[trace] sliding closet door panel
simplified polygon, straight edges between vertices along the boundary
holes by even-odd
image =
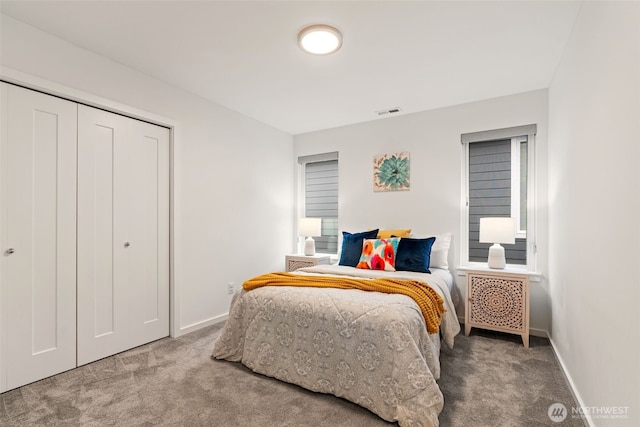
[[[134,167],[135,173],[129,174],[129,183],[132,211],[129,223],[138,225],[130,231],[132,239],[135,243],[130,247],[136,251],[129,259],[135,263],[130,270],[132,282],[141,284],[138,290],[144,305],[140,307],[140,313],[143,324],[141,340],[149,341],[168,335],[169,279],[169,247],[168,243],[169,211],[168,202],[169,188],[168,165],[169,133],[167,129],[141,122],[135,122],[133,143],[128,151],[128,159],[135,163]]]
[[[93,301],[95,324],[94,333],[96,337],[105,336],[114,332],[114,292],[113,269],[113,206],[112,202],[113,188],[112,172],[114,163],[113,156],[115,133],[114,128],[99,126],[95,126],[96,137],[93,142],[93,176],[82,176],[92,182],[94,191],[88,194],[83,190],[83,197],[89,197],[92,202],[91,219],[93,223],[93,239],[89,242],[92,246],[90,252],[96,255],[90,264],[82,263],[82,266],[92,267],[95,294]],[[96,198],[96,194],[105,196]],[[91,306],[82,306],[83,310]],[[83,239],[88,236],[84,235]]]
[[[136,258],[139,263],[140,268],[133,268],[131,272],[131,279],[144,285],[139,289],[146,304],[142,308],[142,318],[145,323],[158,321],[158,302],[159,294],[158,269],[158,217],[157,213],[158,197],[157,191],[158,185],[157,181],[158,143],[156,139],[144,137],[136,143],[135,154],[130,157],[137,159],[138,176],[132,182],[136,193],[141,195],[135,202],[134,206],[136,217],[133,221],[144,225],[135,231],[135,240],[140,243],[136,248]]]
[[[128,287],[136,293],[136,305],[132,309],[136,316],[135,341],[132,345],[138,345],[164,337],[169,334],[169,204],[169,129],[134,120],[131,120],[131,137],[124,151],[126,160],[126,173],[119,173],[116,182],[121,182],[126,191],[122,198],[127,201],[122,218],[127,234],[128,249],[126,254]]]
[[[129,166],[136,172],[127,175],[128,182],[124,182],[132,191],[128,193],[130,199],[126,202],[130,207],[131,212],[127,219],[133,224],[140,224],[137,228],[131,229],[128,236],[132,243],[129,252],[127,271],[128,278],[131,282],[141,284],[135,289],[139,293],[137,297],[145,303],[140,309],[143,322],[153,319],[157,319],[157,295],[158,274],[157,241],[157,146],[154,140],[150,143],[143,137],[135,141],[127,152],[130,162]]]
[[[0,300],[2,315],[0,322],[2,337],[0,344],[0,391],[5,391],[72,368],[76,366],[76,181],[76,104],[36,92],[2,83],[2,128],[0,146],[2,193],[0,215],[1,267]]]
[[[113,123],[102,123],[98,124],[90,122],[91,144],[80,144],[78,148],[79,166],[79,174],[82,178],[78,184],[78,196],[83,202],[78,211],[78,226],[84,231],[78,235],[79,250],[78,277],[81,287],[78,311],[80,317],[84,319],[90,314],[94,321],[90,323],[84,322],[78,325],[80,335],[89,334],[94,337],[103,337],[115,333],[114,318],[113,241],[113,153],[115,145],[116,129],[119,125],[117,121]],[[80,135],[86,134],[88,125],[81,125]],[[80,114],[80,118],[86,122],[85,114]]]
[[[33,353],[38,354],[57,348],[55,331],[57,326],[56,311],[56,275],[57,241],[56,237],[57,210],[56,206],[57,194],[57,166],[55,160],[57,156],[57,127],[58,115],[45,111],[37,110],[33,112],[32,146],[27,148],[32,165],[30,177],[20,176],[21,180],[32,180],[31,185],[33,198],[26,198],[17,194],[11,196],[20,196],[20,212],[24,212],[23,207],[34,213],[29,219],[32,224],[23,224],[27,229],[32,227],[30,238],[32,258],[36,267],[32,271],[32,300],[33,322],[32,331],[33,335],[32,348]],[[14,220],[21,223],[27,218],[23,216]]]
[[[79,106],[79,126],[78,169],[79,173],[78,212],[78,332],[78,359],[80,365],[169,335],[168,240],[168,160],[169,134],[167,129],[88,107]],[[166,212],[159,212],[160,204]]]
[[[125,143],[128,130],[127,120],[123,117],[79,105],[78,118],[78,321],[78,364],[82,365],[126,349],[126,336],[118,322],[119,317],[126,314],[126,308],[117,302],[127,299],[126,290],[118,279],[119,272],[117,267],[119,252],[116,242],[115,194],[114,171],[116,167],[118,146]]]

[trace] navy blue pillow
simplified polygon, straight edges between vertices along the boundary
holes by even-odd
[[[410,271],[426,273],[430,273],[429,267],[430,265],[430,256],[432,247],[436,239],[435,236],[423,239],[407,238],[401,238],[397,249],[395,267],[397,271]]]
[[[339,265],[342,265],[355,267],[358,263],[362,254],[363,240],[366,239],[376,239],[379,229],[357,233],[350,233],[343,231],[343,238],[341,254],[339,262]]]

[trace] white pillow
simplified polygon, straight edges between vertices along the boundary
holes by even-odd
[[[436,240],[431,248],[431,262],[429,263],[429,267],[437,268],[441,268],[445,270],[449,270],[449,248],[451,245],[451,233],[446,233],[442,234],[436,234]]]
[[[430,267],[443,269],[447,270],[449,268],[448,263],[448,253],[451,243],[451,233],[447,232],[447,233],[435,235],[430,235],[426,237],[434,236],[436,239],[433,245],[431,250],[430,261]]]

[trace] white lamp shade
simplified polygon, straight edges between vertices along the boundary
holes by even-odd
[[[321,236],[321,218],[300,218],[298,225],[298,234],[301,236],[308,237]]]
[[[515,242],[516,226],[514,218],[504,217],[489,217],[485,218],[480,218],[479,242],[484,243],[495,243],[514,244]]]

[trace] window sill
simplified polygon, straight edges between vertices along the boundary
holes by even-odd
[[[503,269],[494,269],[490,268],[484,263],[480,263],[476,264],[472,264],[464,266],[459,266],[456,268],[458,276],[466,277],[467,270],[477,270],[498,272],[515,273],[524,274],[528,274],[531,282],[540,282],[542,277],[542,273],[538,272],[533,272],[529,271],[523,266],[519,266],[507,265],[507,267]]]

